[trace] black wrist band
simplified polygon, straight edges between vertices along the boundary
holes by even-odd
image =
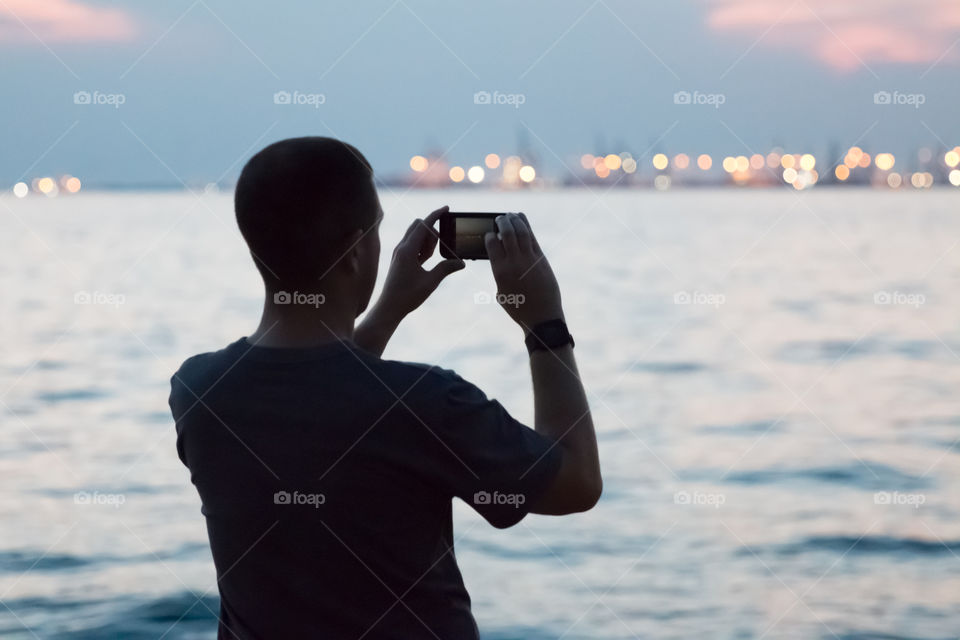
[[[573,347],[575,343],[564,321],[560,319],[555,319],[540,323],[531,328],[525,338],[525,342],[529,355],[538,350],[550,350],[569,345]]]

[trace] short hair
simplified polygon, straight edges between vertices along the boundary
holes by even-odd
[[[235,214],[240,231],[265,282],[275,287],[304,285],[317,282],[342,256],[344,240],[357,229],[366,231],[377,222],[379,207],[371,165],[357,149],[342,141],[325,137],[298,137],[273,143],[255,154],[243,168],[235,189]]]

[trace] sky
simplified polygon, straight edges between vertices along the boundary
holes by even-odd
[[[580,154],[629,151],[639,158],[656,152],[723,155],[766,153],[775,145],[824,157],[855,144],[874,151],[893,151],[907,166],[919,147],[952,147],[960,143],[960,4],[952,0],[683,0],[657,2],[610,0],[456,3],[420,0],[248,3],[213,0],[102,2],[90,0],[0,0],[0,80],[3,84],[0,185],[45,174],[73,173],[89,184],[125,186],[233,181],[249,155],[272,141],[297,135],[331,135],[350,141],[365,153],[381,176],[403,173],[413,153],[441,153],[453,164],[478,164],[487,152],[506,154],[523,151],[543,172],[557,174],[576,167]]]

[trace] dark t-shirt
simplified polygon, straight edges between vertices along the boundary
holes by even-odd
[[[200,494],[221,594],[220,638],[434,638],[463,640],[479,637],[454,554],[451,498],[460,497],[497,528],[518,523],[558,471],[561,456],[553,442],[513,419],[501,405],[448,369],[383,360],[348,342],[303,349],[256,348],[243,338],[220,351],[191,357],[173,377],[170,404],[176,424],[178,452]]]

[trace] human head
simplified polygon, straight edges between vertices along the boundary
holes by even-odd
[[[283,140],[269,145],[251,158],[242,171],[235,190],[235,209],[238,225],[269,293],[283,291],[336,291],[340,300],[329,300],[334,304],[355,304],[357,315],[365,309],[375,284],[379,254],[378,225],[381,213],[370,164],[356,148],[342,141],[325,137],[302,137]]]

